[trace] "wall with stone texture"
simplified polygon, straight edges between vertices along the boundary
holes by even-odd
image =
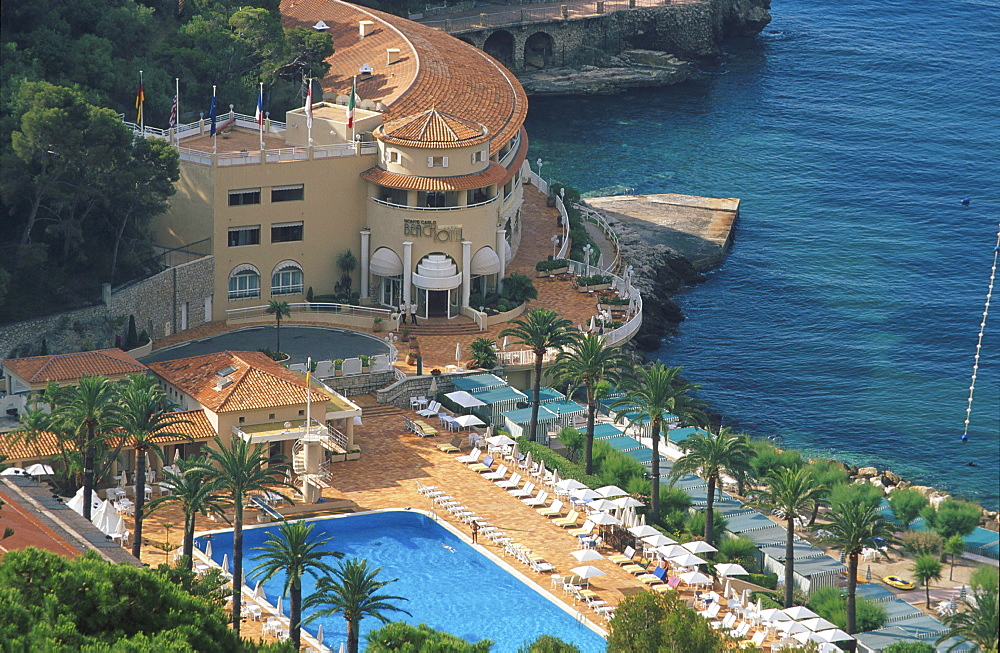
[[[125,335],[128,315],[135,315],[137,330],[146,329],[154,341],[179,330],[184,326],[184,306],[187,305],[186,329],[206,323],[205,299],[211,297],[214,274],[214,258],[205,257],[164,271],[152,277],[112,292],[104,304],[59,313],[41,318],[0,326],[0,359],[40,354],[43,338],[49,354],[104,348],[115,346],[115,334]]]

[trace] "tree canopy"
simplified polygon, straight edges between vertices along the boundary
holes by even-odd
[[[660,594],[641,592],[626,597],[619,603],[615,617],[610,624],[610,634],[607,641],[607,652],[612,653],[622,653],[636,651],[692,653],[713,653],[724,649],[724,636],[709,625],[707,621],[685,605],[674,592]]]

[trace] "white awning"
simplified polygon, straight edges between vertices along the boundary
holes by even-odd
[[[390,249],[384,247],[376,250],[372,256],[370,263],[370,272],[375,275],[385,277],[397,276],[403,274],[403,265],[401,260],[397,254]]]
[[[512,249],[509,243],[505,238],[503,241],[504,254],[505,258],[505,262],[509,264],[513,257]]]
[[[249,272],[253,272],[259,276],[259,270],[254,266],[250,264],[241,264],[234,268],[229,276],[235,276],[242,273]]]
[[[466,391],[454,391],[456,392],[447,393],[445,396],[460,406],[468,408],[473,407],[484,406],[486,404]]]
[[[501,269],[501,265],[499,257],[492,248],[487,246],[479,249],[473,257],[471,263],[471,274],[476,275],[489,275],[498,274]]]

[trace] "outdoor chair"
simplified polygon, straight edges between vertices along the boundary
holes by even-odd
[[[500,465],[496,471],[488,472],[483,474],[482,476],[487,479],[491,481],[496,481],[501,480],[505,477],[508,470],[507,465]]]
[[[558,517],[561,513],[563,505],[563,501],[556,499],[548,508],[539,508],[536,512],[545,517]]]
[[[523,488],[517,489],[507,490],[511,495],[517,498],[526,498],[531,496],[534,490],[535,484],[531,482],[527,482]]]
[[[518,473],[513,473],[509,480],[495,482],[497,486],[508,490],[517,488],[519,486],[521,479],[521,475]]]
[[[494,462],[494,457],[486,455],[481,462],[471,463],[468,468],[479,473],[488,472],[492,471],[492,466]]]
[[[523,499],[523,503],[529,506],[533,507],[544,506],[547,500],[548,496],[548,491],[541,491],[536,497]]]
[[[478,462],[481,454],[481,450],[475,447],[468,455],[458,456],[455,460],[466,464],[470,464]]]

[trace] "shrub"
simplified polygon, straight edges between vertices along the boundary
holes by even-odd
[[[970,576],[969,584],[973,589],[982,590],[996,590],[1000,585],[1000,572],[997,568],[990,566],[980,566],[974,570]]]
[[[401,621],[390,623],[379,629],[370,632],[366,635],[367,645],[366,651],[373,653],[385,653],[389,651],[447,651],[451,653],[488,653],[492,645],[491,641],[485,639],[473,644],[455,635],[434,629],[423,623],[414,626]]]
[[[730,535],[721,540],[718,547],[719,551],[716,557],[716,562],[736,562],[743,565],[749,571],[756,570],[758,566],[757,559],[757,554],[758,550],[755,542],[745,537]]]
[[[576,646],[565,642],[551,635],[542,635],[534,641],[519,648],[517,653],[580,653],[580,649]]]
[[[856,504],[869,505],[876,508],[880,505],[884,494],[880,488],[866,483],[864,484],[855,483],[853,484],[835,486],[830,493],[830,505],[834,512],[839,512],[838,506],[848,504]]]
[[[534,285],[532,279],[520,273],[513,273],[506,278],[503,283],[503,297],[516,305],[538,298],[538,292]]]
[[[783,467],[796,468],[800,467],[803,463],[800,453],[789,450],[781,450],[767,440],[755,439],[751,443],[754,452],[750,460],[750,465],[757,479],[766,479],[773,471]]]
[[[896,642],[883,649],[883,653],[934,653],[937,649],[929,643],[923,642]]]
[[[557,440],[572,454],[572,460],[579,461],[579,454],[583,449],[585,445],[585,438],[583,433],[579,430],[575,428],[567,426],[560,430],[557,436]]]
[[[834,587],[824,587],[817,590],[811,595],[808,606],[820,616],[832,622],[842,629],[846,628],[846,600],[840,588]],[[884,607],[880,604],[868,600],[860,596],[856,596],[856,610],[857,624],[859,631],[866,631],[875,630],[883,626],[887,616]]]
[[[942,549],[943,540],[940,536],[932,532],[918,531],[906,531],[902,537],[902,545],[904,550],[914,556],[929,554],[939,555]]]
[[[125,342],[125,349],[130,350],[139,346],[139,338],[136,327],[135,316],[130,313],[128,320],[128,327]]]
[[[760,599],[762,609],[768,609],[770,608],[781,609],[785,606],[780,602],[781,597],[777,593],[756,591],[751,593],[750,598],[753,603]]]
[[[535,266],[536,271],[541,272],[546,272],[557,269],[567,267],[569,263],[567,259],[556,259],[552,260],[540,261]]]
[[[894,490],[889,496],[888,500],[895,518],[900,524],[904,530],[908,530],[911,522],[919,515],[921,510],[929,503],[927,497],[919,491],[911,488]]]
[[[748,582],[773,590],[777,590],[778,575],[774,573],[751,573],[746,576]],[[779,605],[776,607],[784,607]]]
[[[531,442],[525,435],[516,439],[519,445],[520,452],[525,453],[531,452],[533,461],[544,461],[547,469],[558,471],[560,478],[572,478],[592,488],[598,487],[603,484],[597,476],[585,474],[583,466],[570,461],[547,447],[536,442]]]
[[[699,511],[692,514],[688,519],[686,523],[686,531],[695,537],[699,537],[704,534],[706,512]],[[717,510],[713,511],[714,535],[717,541],[711,544],[715,544],[724,531],[728,523],[724,516]]]
[[[630,300],[622,297],[615,296],[613,297],[607,297],[600,300],[600,303],[611,306],[627,306],[630,302]]]
[[[591,276],[583,276],[578,279],[578,285],[582,287],[594,286],[603,284],[607,284],[611,282],[612,278],[611,276],[607,275],[596,274]]]
[[[474,339],[469,346],[469,351],[472,363],[475,367],[487,369],[492,369],[497,365],[498,359],[497,353],[495,347],[496,341],[491,338],[484,337]]]
[[[610,623],[610,634],[607,641],[607,653],[630,653],[636,651],[683,651],[693,653],[721,651],[726,649],[724,635],[712,628],[707,621],[685,605],[676,592],[658,594],[651,592],[640,592],[624,598],[618,605],[615,617]]]
[[[980,507],[970,502],[948,499],[941,503],[936,511],[930,506],[925,507],[920,513],[930,527],[934,529],[944,540],[956,535],[967,536],[978,526],[982,511]]]

